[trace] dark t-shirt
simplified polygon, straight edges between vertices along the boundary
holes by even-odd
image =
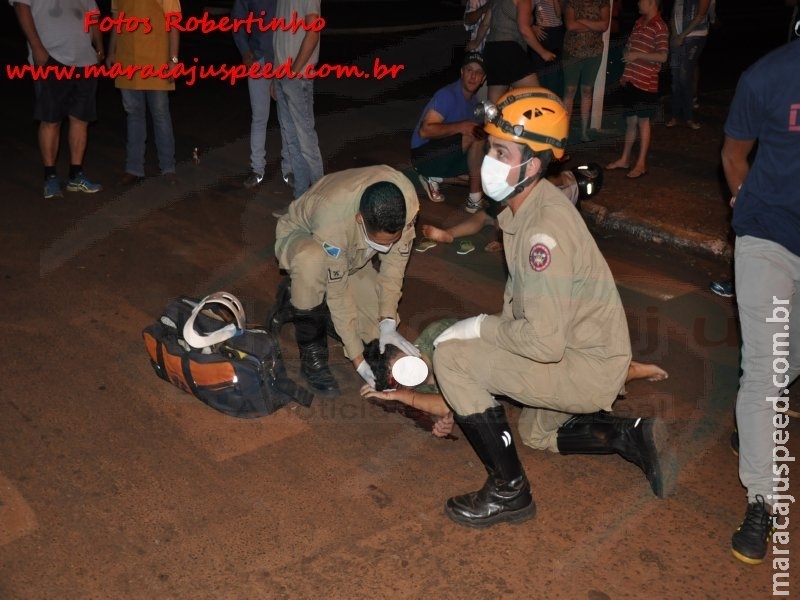
[[[475,95],[468,101],[464,96],[461,85],[461,79],[438,90],[424,108],[412,135],[411,146],[413,150],[430,141],[420,136],[419,131],[425,116],[431,108],[444,117],[444,123],[451,123],[471,120],[480,123],[474,115],[474,110],[479,101]]]
[[[724,129],[727,136],[737,140],[759,140],[756,155],[747,177],[737,194],[732,223],[737,236],[748,235],[776,242],[800,257],[800,40],[795,40],[768,54],[745,71],[740,78]]]

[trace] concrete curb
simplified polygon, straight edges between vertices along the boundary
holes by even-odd
[[[591,201],[581,201],[579,210],[590,228],[603,232],[620,233],[644,242],[659,245],[678,251],[688,251],[706,258],[731,262],[733,257],[733,249],[730,243],[725,239],[677,227],[641,217],[632,217],[624,211],[609,212],[608,208]]]

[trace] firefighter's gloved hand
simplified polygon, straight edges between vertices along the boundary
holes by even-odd
[[[379,348],[381,353],[383,353],[387,344],[391,344],[397,347],[406,354],[411,356],[420,357],[420,352],[415,346],[396,331],[396,320],[387,318],[382,320],[379,324]]]
[[[366,360],[362,360],[362,361],[357,368],[357,372],[366,383],[374,389],[376,384],[374,373],[369,365]]]
[[[433,342],[435,348],[441,343],[450,340],[466,340],[479,338],[481,325],[487,314],[480,314],[480,315],[462,320],[455,323],[440,334]]]

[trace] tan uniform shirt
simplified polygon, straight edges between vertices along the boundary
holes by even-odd
[[[149,17],[152,30],[145,34],[145,28],[141,23],[134,32],[123,31],[117,34],[116,47],[116,60],[124,67],[135,65],[142,67],[150,64],[156,71],[163,65],[174,66],[170,62],[168,33],[165,29],[165,16],[167,12],[181,12],[180,0],[112,0],[112,13],[124,12],[127,17]],[[124,76],[115,78],[115,87],[122,89],[139,90],[175,90],[174,82],[156,77],[142,78],[138,72],[130,79]]]
[[[533,189],[515,215],[507,208],[498,217],[503,234],[509,277],[506,284],[502,317],[488,316],[481,326],[481,338],[508,351],[541,363],[560,363],[566,368],[557,370],[560,375],[555,383],[559,396],[568,399],[578,394],[596,394],[594,403],[610,407],[624,383],[631,357],[630,338],[623,307],[611,271],[579,214],[560,190],[543,179]]]
[[[334,324],[343,342],[346,354],[351,358],[359,355],[364,348],[355,326],[358,302],[348,284],[348,277],[362,268],[372,268],[370,262],[376,252],[366,244],[362,230],[355,218],[364,189],[375,182],[388,181],[398,186],[405,197],[406,209],[406,224],[400,240],[392,246],[389,252],[380,255],[381,265],[377,279],[379,303],[377,317],[395,317],[402,292],[402,285],[415,233],[414,226],[419,207],[416,191],[409,179],[399,171],[385,165],[380,165],[342,171],[326,175],[289,207],[288,213],[279,219],[276,230],[276,252],[281,268],[289,270],[290,263],[289,249],[297,236],[311,236],[319,245],[320,258],[327,273],[324,293]]]

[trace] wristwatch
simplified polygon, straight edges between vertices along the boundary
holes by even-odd
[[[173,64],[177,64],[179,63],[179,59],[177,56],[173,56],[169,59]]]

